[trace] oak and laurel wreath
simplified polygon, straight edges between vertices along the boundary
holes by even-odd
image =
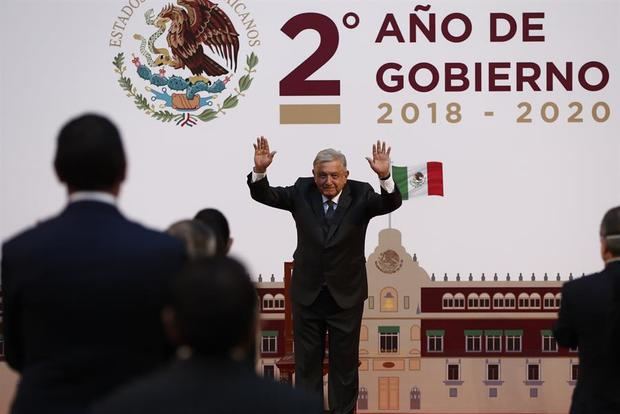
[[[113,64],[115,68],[114,70],[119,76],[118,82],[122,89],[126,91],[128,97],[132,97],[137,108],[154,118],[163,122],[179,121],[186,115],[171,112],[167,110],[156,110],[155,105],[149,103],[148,99],[139,93],[129,77],[124,74],[126,70],[124,53],[120,52],[114,57]],[[234,88],[234,94],[230,94],[221,104],[217,104],[217,110],[209,108],[194,117],[204,122],[207,122],[217,118],[220,114],[225,115],[224,110],[231,109],[237,106],[239,101],[239,96],[245,96],[243,92],[249,89],[253,80],[252,74],[257,71],[255,69],[258,63],[258,56],[253,53],[246,56],[246,60],[245,75],[241,76],[238,82],[238,86]]]

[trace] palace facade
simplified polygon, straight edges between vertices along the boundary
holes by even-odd
[[[421,267],[415,254],[411,255],[402,245],[400,232],[394,228],[380,231],[378,245],[367,261],[369,296],[365,303],[360,342],[360,383],[358,405],[358,413],[567,413],[579,370],[577,350],[559,348],[551,332],[561,301],[561,277],[511,275],[493,276],[479,275],[475,280],[471,274],[464,278],[457,274],[450,282],[447,275],[438,278]],[[262,375],[284,382],[294,382],[294,357],[291,306],[287,292],[290,281],[294,276],[292,263],[285,263],[283,282],[258,280],[257,288],[261,306],[262,331],[260,337],[260,356],[257,368]],[[325,362],[325,385],[328,372]]]

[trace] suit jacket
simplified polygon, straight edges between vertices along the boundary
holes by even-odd
[[[612,345],[613,328],[618,330],[617,320],[614,314],[617,310],[614,304],[614,290],[620,281],[620,262],[611,262],[599,273],[584,277],[565,283],[562,289],[562,302],[558,319],[554,328],[554,335],[561,346],[579,348],[579,377],[572,396],[571,414],[603,414],[620,412],[620,377],[618,373],[618,361],[620,350],[617,345]],[[615,320],[616,326],[610,322]]]
[[[200,357],[193,357],[187,360],[175,361],[169,366],[152,375],[136,381],[100,403],[93,410],[93,414],[186,414],[209,413],[244,414],[248,413],[261,414],[323,414],[322,406],[317,396],[308,395],[283,384],[278,384],[266,379],[259,378],[246,364],[228,360]]]
[[[392,212],[402,204],[402,197],[397,187],[392,194],[383,190],[378,195],[369,184],[352,180],[348,180],[343,189],[330,226],[325,228],[324,210],[321,194],[312,177],[298,179],[292,187],[270,187],[267,177],[252,183],[250,174],[247,179],[252,198],[261,203],[291,212],[296,224],[297,232],[297,247],[294,254],[294,275],[292,279],[291,294],[292,300],[306,306],[312,304],[320,292],[322,284],[326,282],[331,294],[341,308],[350,308],[363,302],[368,295],[365,261],[365,237],[368,224],[372,217]]]
[[[22,374],[13,405],[12,413],[81,413],[95,399],[107,393],[119,384],[158,366],[170,352],[166,349],[164,333],[160,323],[160,312],[171,276],[181,267],[185,259],[182,243],[164,234],[149,230],[124,218],[114,206],[96,201],[82,201],[69,204],[61,214],[17,236],[3,245],[2,264],[2,284],[4,296],[4,333],[6,358],[9,365]]]

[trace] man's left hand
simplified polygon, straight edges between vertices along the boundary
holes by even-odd
[[[389,176],[391,163],[390,162],[390,155],[391,147],[388,146],[386,150],[386,143],[378,140],[376,144],[373,144],[372,153],[372,158],[366,157],[369,164],[373,171],[377,174],[379,178],[384,178]]]

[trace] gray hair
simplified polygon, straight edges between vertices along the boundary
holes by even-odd
[[[620,205],[607,211],[602,220],[600,228],[600,237],[606,241],[607,247],[614,257],[620,256]]]
[[[215,256],[217,248],[217,238],[213,229],[205,224],[197,220],[181,220],[171,225],[166,231],[167,234],[180,240],[185,244],[187,254],[190,259],[195,259]]]
[[[318,152],[313,163],[313,167],[321,163],[335,161],[340,161],[345,168],[347,167],[346,156],[341,152],[332,148],[327,148],[329,149],[324,149]]]

